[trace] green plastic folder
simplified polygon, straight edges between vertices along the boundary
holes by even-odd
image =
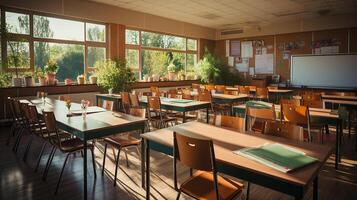
[[[181,99],[168,99],[164,100],[164,101],[172,103],[188,103],[193,102],[193,100]]]
[[[261,146],[253,148],[245,148],[234,152],[237,154],[256,161],[275,169],[285,173],[305,166],[318,161],[317,159],[306,155],[305,153],[278,143],[272,144],[265,144]]]

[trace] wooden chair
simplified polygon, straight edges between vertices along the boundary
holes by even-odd
[[[193,100],[194,98],[191,94],[191,90],[187,89],[182,89],[181,92],[181,98],[184,99]],[[196,91],[199,93],[201,90]]]
[[[14,115],[16,119],[16,126],[18,126],[19,127],[15,127],[18,129],[17,134],[12,150],[16,153],[17,153],[18,148],[23,135],[27,128],[26,125],[26,119],[24,115],[20,101],[16,99],[12,99],[12,103]]]
[[[173,123],[177,124],[177,118],[173,117],[169,117],[166,112],[164,112],[161,108],[161,104],[160,97],[154,96],[148,96],[147,99],[147,103],[148,117],[149,121],[153,127],[160,128],[167,127],[169,123]],[[153,113],[153,117],[152,115]]]
[[[265,124],[263,134],[281,137],[298,141],[304,141],[304,134],[303,127],[288,123],[284,123],[277,121],[267,121]]]
[[[131,108],[139,108],[141,107],[140,104],[139,98],[137,94],[129,94],[129,96],[131,104]]]
[[[212,84],[208,84],[206,85],[205,86],[205,90],[211,91],[215,89],[215,86]]]
[[[36,97],[38,98],[42,98],[42,96],[47,97],[48,95],[48,93],[46,92],[41,91],[37,91],[36,93]]]
[[[140,157],[140,153],[138,148],[139,144],[140,146],[141,140],[133,136],[129,133],[125,134],[124,133],[120,133],[120,134],[115,135],[104,138],[105,145],[104,152],[102,170],[102,175],[104,175],[105,163],[106,155],[108,144],[117,149],[118,151],[117,155],[114,154],[116,163],[114,178],[114,186],[116,186],[117,172],[119,165],[119,159],[121,150],[124,149],[125,151],[126,161],[127,167],[129,167],[129,163],[126,148],[133,147],[135,147],[138,154]],[[146,109],[142,108],[130,108],[129,113],[134,116],[142,118],[146,118]]]
[[[281,99],[280,102],[281,105],[284,104],[292,105],[296,106],[300,106],[301,105],[301,101],[298,99]]]
[[[20,133],[23,129],[23,124],[22,120],[23,120],[20,115],[21,112],[15,110],[15,108],[14,101],[18,101],[16,99],[9,97],[7,98],[7,102],[9,106],[12,119],[12,123],[6,143],[6,145],[9,145],[10,143],[11,137],[15,137],[16,135],[20,134]]]
[[[65,95],[59,95],[58,98],[58,100],[63,101],[71,100],[70,99],[70,97]]]
[[[185,134],[181,134],[174,132],[174,183],[174,188],[178,191],[177,200],[182,192],[196,199],[217,199],[224,200],[233,199],[241,193],[244,184],[238,182],[221,176],[217,174],[214,148],[212,140],[200,138],[196,138],[191,135]],[[199,170],[181,184],[179,189],[177,185],[177,161],[193,169]]]
[[[250,95],[250,88],[245,86],[239,86],[238,88],[239,94],[243,94]]]
[[[120,93],[121,95],[121,100],[122,108],[124,113],[129,113],[130,105],[131,107],[129,93],[127,92],[122,92]]]
[[[57,194],[59,189],[60,184],[65,167],[65,166],[70,155],[76,152],[87,151],[85,150],[83,145],[83,141],[78,138],[73,138],[66,140],[63,141],[56,126],[56,121],[54,113],[52,112],[43,111],[43,116],[46,126],[47,133],[49,138],[49,140],[53,146],[53,147],[48,160],[44,175],[44,179],[47,175],[50,168],[51,164],[56,151],[58,149],[63,153],[67,154],[57,183],[55,194]],[[94,152],[94,148],[93,144],[88,144],[87,148],[91,150],[93,170],[94,172],[94,176],[96,179],[95,159]],[[50,136],[53,135],[55,136]]]
[[[226,90],[226,86],[224,85],[216,85],[215,87],[216,93],[224,94]]]
[[[303,106],[307,106],[313,108],[321,108],[325,107],[323,105],[323,101],[319,100],[304,100],[303,102]]]
[[[150,89],[151,95],[154,96],[161,96],[160,90],[159,87],[155,86],[151,86]]]
[[[201,85],[199,84],[192,83],[192,89],[197,91],[198,93],[201,89]]]
[[[320,100],[322,100],[322,96],[321,93],[306,93],[302,95],[302,100],[305,101]]]
[[[248,106],[246,106],[246,112],[245,116],[246,122],[245,126],[247,131],[251,131],[262,132],[263,130],[265,121],[272,121],[276,120],[275,108],[274,103],[271,108],[256,108]]]
[[[177,98],[178,96],[177,97],[178,93],[176,89],[171,89],[169,90],[168,90],[166,94],[168,98]]]
[[[215,126],[226,127],[226,128],[230,128],[242,133],[244,132],[245,119],[240,117],[229,116],[225,115],[216,115],[215,118],[214,122]]]
[[[267,89],[270,90],[278,90],[278,86],[267,86]]]
[[[102,106],[101,107],[107,110],[112,111],[113,111],[114,103],[113,101],[107,100],[103,100],[102,102]]]
[[[260,100],[264,100],[269,101],[269,92],[268,88],[256,88],[255,98]]]

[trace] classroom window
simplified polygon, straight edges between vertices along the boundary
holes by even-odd
[[[86,40],[89,41],[101,42],[105,42],[105,33],[106,35],[105,28],[106,28],[105,25],[96,24],[90,23],[86,23]]]
[[[138,70],[139,68],[139,50],[135,49],[126,49],[126,58],[127,66],[132,69]]]
[[[29,22],[29,15],[25,14],[18,13],[12,12],[5,12],[5,18],[7,31],[10,33],[23,34],[28,34],[30,33]]]
[[[139,45],[139,31],[133,30],[128,30],[128,28],[125,32],[125,38],[126,44]]]
[[[197,40],[193,39],[187,39],[187,50],[196,51],[197,49]]]
[[[29,46],[29,44],[28,42],[16,41],[8,41],[7,44],[7,62],[8,68],[16,68],[14,67],[21,68],[30,68]]]
[[[88,65],[90,68],[94,67],[96,62],[101,61],[106,59],[106,48],[100,47],[88,47]]]

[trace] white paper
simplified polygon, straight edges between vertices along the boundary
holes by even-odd
[[[245,42],[241,42],[241,57],[244,58],[249,58],[253,57],[253,48],[252,41],[243,41]]]
[[[229,56],[228,59],[228,66],[232,66],[233,68],[234,64],[234,57]]]
[[[226,46],[225,44],[226,50],[226,57],[230,56],[230,40],[226,40]]]
[[[273,54],[265,54],[261,55],[256,55],[255,58],[255,73],[258,74],[272,74],[273,72]]]
[[[235,65],[237,70],[240,72],[248,72],[249,70],[249,59],[247,58],[242,58],[242,62],[240,63],[238,63]]]
[[[263,47],[262,50],[262,54],[267,54],[267,48]]]
[[[252,76],[254,75],[254,67],[250,67],[249,70],[249,75]]]

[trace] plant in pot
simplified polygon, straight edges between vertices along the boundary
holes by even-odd
[[[167,68],[168,72],[168,78],[170,81],[174,81],[176,78],[176,66],[172,63],[170,63]]]
[[[33,81],[34,83],[33,78],[33,76],[31,72],[28,72],[24,74],[24,80],[25,86],[30,87],[28,86],[33,86]]]
[[[91,72],[91,75],[89,77],[90,83],[93,84],[97,84],[97,80],[98,78],[95,73],[96,72]]]
[[[4,88],[9,87],[11,86],[11,82],[12,76],[10,73],[0,72],[0,88]]]
[[[35,70],[35,78],[37,78],[40,86],[42,86],[46,85],[46,78],[45,73],[43,69],[39,67],[36,67]]]
[[[97,82],[98,85],[106,90],[110,93],[115,92],[113,93],[117,93],[123,91],[130,91],[132,83],[135,81],[135,77],[130,68],[127,67],[125,59],[117,59],[113,60],[105,60],[96,62],[95,66],[96,68],[95,73],[98,79]]]
[[[77,78],[77,84],[82,85],[80,84],[85,84],[85,77],[82,73],[81,75],[78,75]]]
[[[214,56],[214,55],[209,52],[206,47],[205,52],[203,59],[198,62],[195,67],[195,71],[197,75],[199,75],[201,79],[201,82],[206,83],[213,83],[216,78],[219,77],[220,73],[220,71],[219,67],[220,63]]]
[[[46,72],[46,77],[48,85],[55,85],[56,81],[56,74],[58,70],[58,66],[56,62],[52,60],[49,60],[44,68],[45,74]]]

